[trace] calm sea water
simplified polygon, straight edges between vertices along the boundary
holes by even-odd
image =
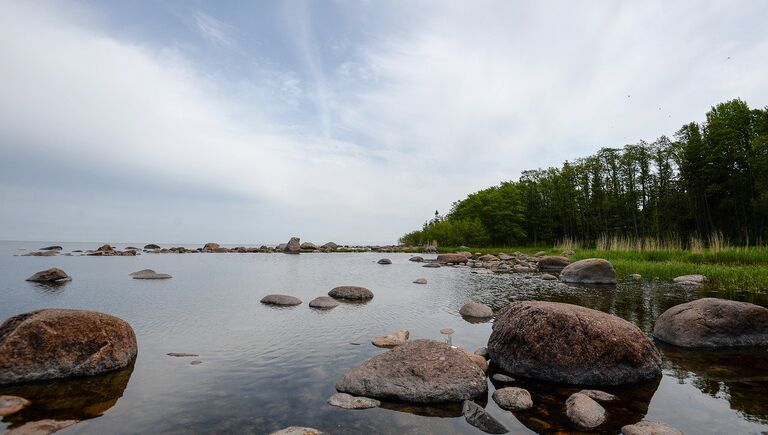
[[[408,261],[409,254],[338,253],[328,254],[145,254],[135,257],[27,257],[13,256],[51,243],[0,242],[0,320],[27,311],[48,307],[81,308],[109,313],[127,320],[136,331],[140,351],[133,367],[103,376],[14,387],[0,387],[0,394],[20,394],[34,401],[34,405],[0,422],[0,430],[43,418],[84,420],[60,433],[267,433],[291,425],[314,427],[332,433],[481,433],[463,420],[458,406],[424,407],[385,402],[382,408],[356,411],[337,409],[326,404],[336,381],[345,371],[384,351],[369,344],[373,336],[408,328],[412,338],[447,339],[438,332],[445,327],[454,328],[453,343],[471,350],[486,344],[492,323],[468,323],[457,312],[466,301],[483,302],[498,310],[510,301],[532,299],[570,302],[614,314],[633,322],[648,334],[656,317],[672,305],[705,296],[727,297],[768,305],[766,297],[739,293],[722,293],[710,288],[682,288],[652,281],[620,283],[615,289],[587,289],[539,280],[532,274],[485,275],[460,268],[429,269]],[[621,397],[619,403],[606,405],[610,419],[600,430],[616,434],[621,426],[645,419],[661,420],[691,434],[758,434],[768,430],[768,353],[765,349],[722,353],[682,351],[663,346],[664,374],[660,379],[639,385],[603,389]],[[522,381],[520,385],[532,391],[535,409],[513,413],[499,409],[489,397],[496,387],[490,383],[486,409],[515,433],[553,432],[570,429],[564,415],[564,399],[581,388]],[[343,304],[330,311],[311,310],[306,303],[340,285],[362,285],[372,290],[376,297],[367,304]],[[56,288],[24,282],[25,278],[48,267],[62,267],[74,280]],[[304,304],[291,308],[272,308],[258,302],[268,293],[288,293],[303,299]],[[173,275],[172,280],[156,281],[132,280],[127,274],[146,268]],[[65,251],[97,248],[96,244],[64,243]],[[167,357],[168,352],[195,352],[200,358]],[[382,257],[392,258],[392,266],[375,264]],[[411,284],[418,277],[428,278],[428,285]],[[196,358],[203,364],[190,365]]]

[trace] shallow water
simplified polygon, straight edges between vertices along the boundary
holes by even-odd
[[[487,343],[492,323],[468,323],[457,312],[466,301],[478,301],[499,309],[512,300],[540,299],[573,303],[622,316],[649,334],[655,318],[671,305],[705,296],[728,297],[768,306],[765,296],[719,291],[709,288],[682,288],[654,281],[620,283],[616,288],[581,288],[540,280],[533,274],[475,274],[464,268],[426,268],[408,261],[408,254],[151,254],[134,257],[25,257],[13,256],[49,243],[0,242],[0,320],[22,312],[48,307],[82,308],[114,314],[130,322],[137,334],[140,352],[133,366],[112,374],[53,383],[0,387],[0,394],[18,394],[33,400],[33,406],[0,421],[0,430],[43,418],[84,420],[60,433],[266,433],[291,425],[315,427],[332,433],[481,433],[461,418],[459,406],[424,407],[385,402],[381,408],[355,411],[338,409],[325,404],[338,378],[348,369],[383,351],[369,344],[373,336],[408,328],[412,338],[446,339],[438,330],[453,327],[452,343],[473,350]],[[617,433],[620,427],[646,418],[663,421],[690,434],[757,433],[768,431],[768,351],[764,349],[721,353],[684,351],[660,345],[664,360],[663,377],[638,385],[602,389],[620,396],[620,402],[606,405],[610,419],[600,428],[605,433]],[[528,381],[518,383],[532,392],[535,408],[529,411],[513,413],[499,409],[490,397],[495,387],[490,381],[486,409],[515,433],[553,432],[571,429],[564,415],[565,398],[581,388]],[[376,295],[368,304],[345,304],[327,312],[310,309],[306,303],[337,285],[364,285]],[[74,280],[55,288],[24,282],[30,274],[50,267],[62,267]],[[258,302],[267,293],[287,293],[301,298],[305,304],[290,308],[272,308]],[[175,277],[169,281],[132,280],[127,274],[147,267]],[[98,244],[63,244],[65,251],[96,248]],[[200,354],[198,358],[167,357],[168,351]],[[392,258],[392,266],[375,264],[382,257]],[[428,278],[428,285],[411,284],[416,277]],[[190,365],[197,358],[202,364]]]

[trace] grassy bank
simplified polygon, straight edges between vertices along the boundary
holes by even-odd
[[[571,261],[594,257],[607,259],[613,264],[620,278],[626,278],[629,274],[638,273],[647,279],[670,280],[677,276],[688,274],[702,274],[709,277],[713,286],[728,290],[741,290],[759,293],[768,293],[768,248],[763,247],[755,248],[732,248],[694,252],[687,250],[646,250],[642,251],[575,249],[575,254],[571,257]],[[518,251],[531,255],[542,250],[549,255],[560,255],[562,249],[549,247],[494,247],[461,249],[454,247],[440,247],[440,252],[450,252],[456,250],[467,250],[474,253],[493,254]],[[419,248],[412,252],[420,252]]]

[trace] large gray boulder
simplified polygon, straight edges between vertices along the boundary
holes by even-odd
[[[497,314],[488,343],[489,354],[494,363],[508,373],[542,380],[581,385],[614,385],[638,382],[659,376],[661,372],[661,360],[659,352],[645,334],[630,322],[606,313],[570,304],[540,301],[522,301],[512,303]]]
[[[466,352],[442,342],[422,339],[408,342],[382,354],[373,357],[360,366],[349,371],[336,384],[336,390],[354,395],[387,400],[396,400],[419,403],[435,403],[458,402],[479,396],[487,392],[487,384],[485,374],[469,357]]]
[[[656,321],[653,332],[655,338],[670,344],[683,347],[705,347],[710,348],[740,346],[761,346],[768,345],[768,309],[754,304],[714,298],[704,298],[674,306],[663,313]]]
[[[135,334],[129,324],[119,318],[106,314],[91,311],[62,309],[44,309],[14,316],[5,321],[0,327],[0,385],[97,374],[126,367],[137,355],[137,344]]]
[[[282,251],[288,254],[299,254],[301,251],[300,238],[296,237],[291,237],[291,238]]]
[[[565,283],[586,284],[617,284],[616,273],[611,263],[606,260],[597,258],[580,260],[570,264],[563,269],[560,273],[560,280]]]

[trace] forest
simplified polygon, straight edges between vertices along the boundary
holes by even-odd
[[[561,167],[523,171],[518,181],[507,181],[471,194],[454,204],[444,217],[437,213],[418,230],[402,235],[400,243],[416,246],[436,243],[445,246],[537,246],[575,241],[589,247],[607,238],[641,241],[654,244],[673,243],[683,247],[703,240],[705,244],[723,240],[744,246],[763,244],[768,235],[768,107],[752,110],[744,100],[736,99],[713,106],[702,123],[693,122],[683,125],[672,137],[662,136],[650,143],[643,141],[618,148],[602,148],[596,154],[563,163]]]

